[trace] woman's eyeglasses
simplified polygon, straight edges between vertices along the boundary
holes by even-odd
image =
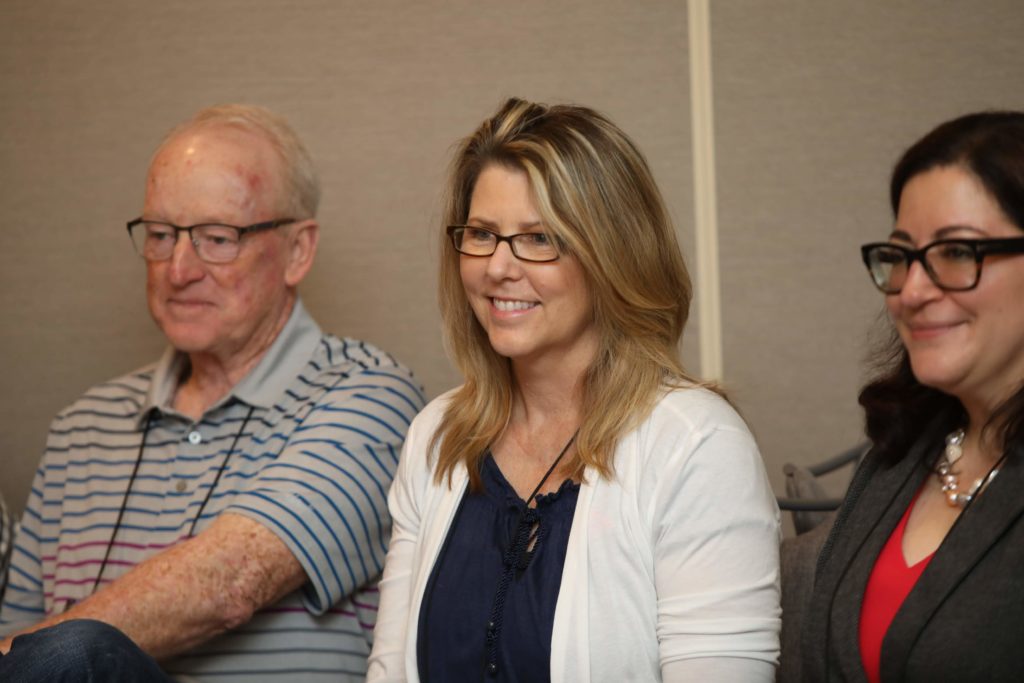
[[[861,247],[862,257],[876,287],[885,294],[897,294],[902,290],[912,264],[918,260],[936,286],[945,291],[966,291],[976,287],[980,279],[984,257],[993,254],[1024,254],[1024,237],[996,239],[941,239],[917,249],[891,243],[869,243]]]

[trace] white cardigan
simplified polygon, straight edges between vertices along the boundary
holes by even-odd
[[[772,681],[779,648],[780,609],[778,583],[779,514],[754,440],[740,417],[723,399],[707,390],[692,388],[669,391],[658,403],[649,418],[619,442],[614,459],[615,478],[609,481],[588,470],[581,486],[566,552],[551,641],[551,678],[554,683],[585,681]],[[418,681],[416,650],[419,613],[425,586],[469,479],[464,467],[456,470],[451,487],[435,483],[427,447],[443,412],[447,395],[432,401],[411,425],[388,501],[394,525],[381,585],[381,599],[367,681]]]

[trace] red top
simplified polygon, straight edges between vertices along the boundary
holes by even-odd
[[[867,583],[861,609],[859,628],[860,649],[864,668],[870,683],[880,683],[880,662],[882,641],[894,617],[934,554],[930,554],[911,567],[907,566],[903,555],[902,542],[906,525],[917,499],[916,494],[880,554]]]

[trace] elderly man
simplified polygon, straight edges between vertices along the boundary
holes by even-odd
[[[295,289],[310,270],[318,243],[318,183],[308,154],[286,122],[258,107],[230,105],[206,109],[171,132],[154,155],[147,178],[142,216],[127,225],[136,249],[146,262],[148,308],[171,346],[156,364],[91,389],[54,420],[16,542],[0,620],[15,637],[1,642],[0,674],[40,663],[40,652],[101,652],[108,664],[135,666],[114,626],[145,652],[133,676],[149,680],[154,658],[170,676],[187,680],[363,680],[375,616],[376,590],[390,528],[385,497],[407,426],[424,401],[411,373],[385,352],[362,342],[323,334],[302,305]],[[51,676],[45,669],[22,676]]]

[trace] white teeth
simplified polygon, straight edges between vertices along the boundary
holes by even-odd
[[[538,304],[531,302],[521,301],[503,300],[495,298],[492,300],[496,308],[500,311],[513,311],[526,310],[534,307]]]

